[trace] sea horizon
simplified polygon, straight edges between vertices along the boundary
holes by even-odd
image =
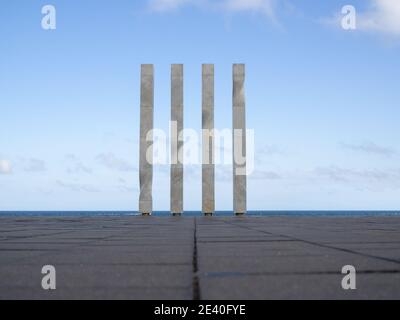
[[[353,216],[400,216],[400,210],[249,210],[245,215],[254,216]],[[142,214],[135,210],[130,211],[128,210],[63,210],[9,210],[7,211],[0,211],[0,216],[16,216],[20,217],[27,216],[48,216],[46,217],[57,216],[91,217],[102,216],[139,216]],[[171,211],[161,210],[159,211],[153,211],[152,216],[161,217],[166,217],[171,216]],[[215,211],[214,216],[232,216],[234,215],[233,211],[225,210]],[[182,216],[202,216],[202,211],[195,211],[189,210],[183,212]]]

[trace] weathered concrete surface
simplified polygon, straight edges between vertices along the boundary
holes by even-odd
[[[183,140],[179,136],[183,129],[183,64],[173,64],[171,67],[171,161],[170,198],[171,196],[170,209],[171,213],[176,214],[181,214],[183,211],[183,167],[182,160],[179,154],[182,154]]]
[[[140,139],[139,162],[139,183],[140,187],[139,204],[139,211],[148,214],[152,212],[152,185],[153,171],[152,162],[147,159],[147,152],[152,144],[153,137],[152,133],[153,125],[154,90],[154,69],[152,64],[143,64],[141,67],[141,84],[140,107]]]
[[[202,140],[202,212],[206,214],[212,214],[215,210],[215,178],[214,155],[214,138],[212,130],[214,129],[214,64],[203,64],[202,67]]]
[[[245,163],[246,155],[246,135],[245,112],[245,93],[244,89],[245,75],[245,64],[233,64],[233,71],[233,130],[232,132],[233,154],[233,209],[236,214],[242,214],[246,213],[246,161]]]
[[[194,299],[362,299],[400,299],[400,217],[217,217],[104,217],[82,217],[0,217],[0,299]],[[57,290],[46,291],[41,288],[41,267],[47,264],[54,265],[57,273]],[[357,289],[344,291],[341,287],[341,268],[349,263],[357,269]]]

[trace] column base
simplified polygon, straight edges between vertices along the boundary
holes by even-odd
[[[206,211],[204,214],[204,216],[213,216],[213,213],[211,212],[207,213]]]
[[[181,216],[182,214],[177,212],[173,212],[172,215],[173,216]]]

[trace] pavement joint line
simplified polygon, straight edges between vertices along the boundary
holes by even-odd
[[[107,287],[107,290],[113,289],[126,290],[136,290],[138,289],[147,290],[158,289],[156,290],[171,289],[186,290],[190,290],[191,286],[192,285],[184,286],[154,286],[150,285],[144,286],[126,286],[115,285]],[[104,286],[100,286],[96,285],[92,286],[77,286],[79,287],[66,285],[61,288],[64,289],[92,289],[90,290],[104,289]],[[16,289],[33,290],[37,290],[37,287],[29,286],[23,286],[17,285],[15,286],[0,286],[0,289]],[[0,301],[4,299],[0,298]]]
[[[192,299],[195,300],[201,300],[201,296],[199,280],[198,271],[198,262],[197,239],[197,220],[195,216],[194,218],[194,234],[193,239],[194,237],[193,250],[193,284],[192,282],[193,290]]]
[[[219,240],[215,241],[211,240],[198,240],[198,243],[260,243],[279,242],[299,242],[296,240],[289,239],[285,239],[277,240],[279,239],[271,240],[267,240],[269,239],[263,240],[259,239],[261,240]]]
[[[200,273],[198,277],[211,278],[228,277],[259,276],[280,276],[303,275],[334,275],[343,276],[342,272],[334,271],[313,271],[311,272],[210,272]],[[400,270],[392,269],[394,270],[357,270],[357,275],[362,274],[399,274]]]
[[[328,244],[396,244],[400,245],[400,242],[398,241],[364,241],[360,241],[348,242],[350,241],[342,242],[331,242],[327,241],[329,242],[323,242],[321,243]]]
[[[193,264],[190,262],[185,262],[181,263],[177,262],[170,262],[172,263],[166,262],[165,263],[161,262],[147,263],[148,262],[138,263],[135,262],[131,263],[123,263],[118,262],[114,263],[62,263],[57,263],[58,266],[82,266],[82,265],[90,267],[97,266],[151,266],[190,266]],[[28,267],[37,265],[37,263],[19,263],[18,266]],[[8,263],[8,265],[14,265],[14,263]]]
[[[48,249],[34,248],[0,248],[0,252],[4,251],[8,252],[13,251],[19,252],[28,251],[28,252],[35,251],[41,251],[52,252],[56,252],[60,250],[56,248],[52,249]]]
[[[298,238],[282,234],[269,232],[264,230],[261,230],[254,228],[246,226],[242,226],[234,223],[229,222],[224,220],[225,223],[238,227],[244,228],[271,235],[284,237],[309,244],[320,247],[327,248],[340,251],[354,254],[365,257],[381,260],[398,264],[400,264],[400,260],[382,257],[377,256],[365,253],[358,252],[350,249],[342,248],[330,245],[315,242]]]

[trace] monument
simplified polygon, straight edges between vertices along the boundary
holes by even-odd
[[[141,70],[140,119],[139,181],[140,185],[139,210],[143,215],[151,215],[152,209],[153,147],[153,132],[154,84],[154,72],[153,65],[143,63]],[[232,115],[233,184],[233,210],[236,215],[246,214],[246,134],[245,111],[245,94],[244,90],[245,74],[245,64],[234,64],[232,72],[233,76]],[[213,215],[215,211],[215,175],[214,142],[215,138],[214,131],[214,64],[202,64],[202,214],[207,215]],[[182,158],[184,143],[180,135],[183,129],[183,64],[171,64],[171,156],[170,179],[170,210],[172,215],[181,215],[183,211],[183,167]]]

